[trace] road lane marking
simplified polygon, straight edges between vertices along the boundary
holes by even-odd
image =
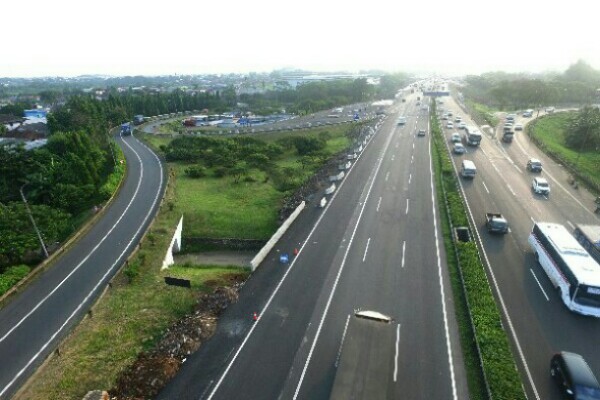
[[[530,219],[533,223],[534,225],[536,222],[533,217],[530,216]]]
[[[324,309],[316,332],[304,366],[296,389],[293,398],[293,400],[297,399],[299,392],[305,376],[324,323],[326,317],[328,313],[334,295],[342,273],[346,263],[347,258],[357,230],[363,215],[364,209],[370,195],[377,176],[381,167],[383,158],[380,158],[366,195],[365,202],[361,209],[347,248],[334,282],[328,299]],[[391,136],[389,136],[384,149],[388,148],[391,140]],[[345,179],[342,184],[347,181]],[[339,193],[339,190],[334,193]]]
[[[440,242],[438,234],[438,229],[435,198],[434,181],[433,162],[431,154],[431,146],[428,147],[429,156],[430,178],[431,203],[434,226],[434,230],[436,250],[437,259],[438,277],[440,288],[440,292],[442,307],[442,311],[444,323],[444,330],[446,342],[448,361],[452,388],[453,400],[458,400],[455,374],[453,362],[452,348],[450,338],[448,318],[446,306],[444,282],[443,281],[442,269],[440,251]]]
[[[489,195],[490,192],[487,187],[484,181],[482,179],[482,183],[484,187],[484,188]]]
[[[369,246],[370,242],[370,239],[372,238],[368,238],[368,239],[364,253],[363,260],[361,261],[365,262]]]
[[[402,252],[402,256],[401,267],[404,268],[405,264],[405,253],[406,241],[403,242]]]
[[[343,345],[347,331],[347,330],[351,316],[350,313],[347,317],[346,321],[341,340],[339,349],[336,357],[335,364],[334,364],[336,368],[338,367],[343,347]]]
[[[509,184],[505,184],[507,185],[507,187],[512,194],[512,195],[516,197],[517,196],[513,189],[512,188]]]
[[[575,229],[575,225],[568,220],[566,221],[569,226],[573,229]]]
[[[385,181],[388,181],[389,176],[389,172],[387,172],[385,176]]]
[[[163,181],[163,172],[162,165],[154,152],[151,152],[159,164],[160,174],[160,182],[153,202],[142,223],[118,258],[106,272],[83,300],[56,331],[42,346],[38,352],[34,354],[26,364],[4,388],[0,392],[0,397],[4,395],[7,391],[54,340],[90,299],[92,295],[99,287],[116,266],[121,264],[119,262],[141,231],[155,207],[162,189]],[[27,314],[0,339],[1,343],[28,318],[52,295],[80,268],[99,247],[116,227],[127,212],[137,195],[143,178],[143,164],[139,155],[124,139],[123,143],[130,148],[140,162],[140,178],[135,191],[129,203],[119,218],[113,226],[85,258],[44,298]],[[150,149],[141,142],[140,142],[146,149]]]
[[[406,199],[406,209],[405,213],[408,214],[409,210],[409,199]]]
[[[348,180],[344,178],[339,187],[335,192],[309,233],[306,240],[299,250],[298,256],[294,257],[289,267],[282,277],[260,313],[261,316],[266,312],[287,277],[292,270],[295,264],[303,250],[320,224],[337,195]],[[210,400],[214,396],[238,357],[253,333],[257,326],[261,323],[261,318],[253,324],[231,360],[221,375],[215,386],[211,392],[207,400]],[[376,176],[380,169],[383,158],[379,157],[377,167],[371,185],[372,188]],[[353,171],[354,167],[365,152],[363,150],[348,171],[347,177]],[[383,151],[389,147],[392,137],[390,134]],[[373,135],[365,147],[371,143],[374,137]],[[339,281],[340,269],[336,282]],[[376,133],[380,130],[376,128]],[[365,200],[364,204],[368,203]],[[349,244],[348,249],[351,248]]]
[[[530,270],[534,278],[543,294],[547,301],[549,301],[549,298],[543,288],[534,271],[530,267]]]
[[[397,381],[398,365],[399,348],[400,334],[400,324],[398,324],[397,327],[396,335],[395,352],[395,359],[394,372],[393,379],[395,383]]]
[[[412,177],[412,173],[410,173],[409,176],[408,184],[410,185]]]
[[[395,155],[392,155],[391,157],[391,161],[394,161],[395,159]]]
[[[379,197],[379,198],[376,211],[379,212],[380,206],[382,199],[382,197]]]
[[[414,161],[414,155],[412,155],[411,158],[411,165]]]

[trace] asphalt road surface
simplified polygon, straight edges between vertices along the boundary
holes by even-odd
[[[116,139],[123,149],[128,165],[127,177],[120,192],[101,218],[70,250],[59,258],[52,267],[42,273],[24,290],[13,298],[11,302],[0,310],[0,399],[9,399],[44,360],[68,334],[71,329],[82,319],[115,273],[137,244],[155,214],[164,190],[164,172],[158,157],[133,136]]]
[[[575,189],[568,184],[568,174],[565,169],[547,157],[529,140],[524,131],[516,131],[513,143],[504,143],[500,140],[502,131],[501,125],[494,136],[485,134],[480,147],[466,146],[468,153],[460,156],[453,155],[457,167],[462,159],[472,159],[477,167],[477,175],[473,181],[460,180],[484,250],[489,277],[495,289],[499,305],[505,315],[505,326],[512,340],[513,348],[529,399],[561,399],[560,394],[549,374],[550,357],[558,351],[565,350],[582,354],[596,374],[600,374],[600,320],[592,317],[586,317],[570,312],[562,302],[542,268],[535,260],[527,241],[528,236],[535,221],[562,223],[571,231],[576,223],[600,224],[598,216],[593,213],[594,205],[593,196],[582,188]],[[510,223],[510,233],[503,236],[491,236],[484,228],[484,212],[502,212]],[[531,185],[534,176],[542,176],[548,179],[551,189],[550,196],[537,195],[532,192]],[[525,168],[529,157],[539,158],[543,164],[543,173],[531,173]],[[451,110],[468,119],[467,115],[451,99],[444,99],[443,107]],[[519,117],[517,121],[525,124],[532,119]],[[448,143],[452,132],[459,131],[445,129]],[[475,124],[469,120],[466,124]]]
[[[243,288],[238,302],[230,307],[220,319],[216,335],[186,361],[179,373],[160,394],[160,399],[325,399],[329,397],[336,371],[335,367],[348,315],[358,308],[375,310],[393,317],[398,327],[397,348],[385,349],[394,355],[394,368],[381,382],[389,382],[387,388],[388,398],[433,399],[466,399],[468,395],[439,223],[434,204],[428,113],[415,105],[415,94],[407,102],[394,105],[389,116],[369,143],[324,210],[310,204]],[[300,251],[290,264],[279,264],[279,254],[293,254],[294,247]],[[401,113],[409,118],[405,127],[397,126],[395,117]],[[417,128],[428,129],[425,137],[416,137]],[[254,310],[260,314],[258,321],[253,323],[251,315]]]

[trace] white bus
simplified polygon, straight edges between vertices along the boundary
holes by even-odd
[[[559,293],[565,305],[572,311],[585,315],[600,317],[600,266],[568,231],[565,227],[559,224],[543,222],[534,223],[532,231],[528,238],[529,243],[534,252],[536,259],[545,271],[553,285],[559,288]]]
[[[468,145],[475,146],[479,146],[482,139],[482,135],[480,131],[474,126],[470,126],[466,125],[464,129],[465,133],[465,138]]]

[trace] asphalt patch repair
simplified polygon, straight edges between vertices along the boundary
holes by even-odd
[[[174,323],[165,333],[162,338],[153,349],[140,353],[136,361],[118,377],[116,385],[109,392],[109,398],[113,400],[140,400],[156,397],[162,388],[174,377],[185,360],[189,355],[198,350],[202,343],[207,340],[215,333],[218,317],[229,305],[238,301],[240,289],[246,276],[242,275],[233,275],[230,279],[235,282],[230,286],[216,288],[212,294],[201,294],[193,313]]]

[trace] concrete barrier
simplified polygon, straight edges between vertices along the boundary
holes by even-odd
[[[291,225],[300,213],[305,207],[305,202],[303,201],[286,220],[269,240],[250,262],[250,267],[253,272],[260,264]]]
[[[329,177],[329,181],[332,182],[339,181],[344,178],[345,175],[344,171],[342,171],[336,175],[330,176]]]
[[[331,186],[326,189],[325,190],[325,194],[331,194],[336,190],[336,186],[337,185],[333,184]]]
[[[322,208],[324,208],[326,206],[327,202],[327,198],[325,197],[323,197],[319,203],[319,207]]]
[[[183,220],[183,215],[180,219],[175,232],[171,241],[169,248],[168,248],[164,259],[161,268],[161,270],[167,269],[170,266],[174,264],[174,260],[173,253],[178,253],[181,249],[181,240]]]

